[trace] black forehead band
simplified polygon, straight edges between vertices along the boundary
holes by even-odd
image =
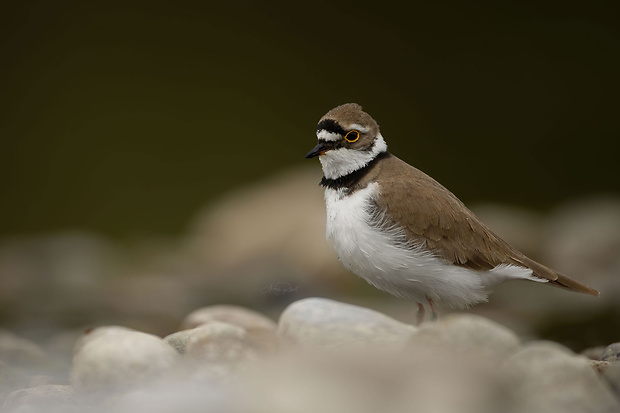
[[[324,130],[328,132],[339,134],[339,135],[343,136],[347,133],[346,132],[339,123],[331,119],[325,119],[321,121],[320,121],[318,125],[317,126],[317,132]]]

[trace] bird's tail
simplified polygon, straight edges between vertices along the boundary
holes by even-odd
[[[532,269],[534,275],[540,278],[548,280],[548,284],[558,287],[595,296],[599,296],[600,293],[596,290],[582,283],[567,276],[557,272],[541,264],[526,257],[525,264]]]

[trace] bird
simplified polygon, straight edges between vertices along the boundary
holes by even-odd
[[[438,318],[440,307],[463,309],[486,301],[494,286],[509,280],[526,280],[543,283],[573,291],[598,296],[598,291],[529,258],[494,233],[451,192],[433,178],[390,153],[376,121],[356,103],[347,103],[331,109],[319,120],[316,131],[318,144],[306,154],[306,158],[318,157],[324,173],[319,185],[323,187],[326,209],[326,238],[332,240],[335,251],[344,267],[377,288],[398,297],[417,302],[416,325],[424,322],[427,304],[433,321]]]

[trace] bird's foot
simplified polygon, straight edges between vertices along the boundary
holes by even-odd
[[[424,320],[426,311],[424,305],[421,303],[417,303],[418,309],[416,316],[416,326],[420,326]]]
[[[437,321],[439,317],[439,312],[432,298],[427,296],[427,298],[426,296],[431,312],[431,320],[433,321]]]
[[[431,316],[430,321],[437,321],[439,317],[439,312],[436,305],[432,299],[428,296],[426,297],[428,304],[429,308],[431,312]],[[416,316],[416,321],[415,325],[420,326],[425,319],[426,311],[423,303],[417,303],[418,310]]]

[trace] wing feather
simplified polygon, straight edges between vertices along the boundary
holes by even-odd
[[[394,156],[384,159],[384,165],[380,167],[381,175],[373,177],[380,183],[381,196],[375,201],[379,210],[384,211],[393,223],[403,228],[409,237],[424,245],[438,257],[457,265],[461,265],[474,270],[489,270],[501,264],[514,265],[530,268],[535,276],[544,279],[557,286],[598,296],[596,291],[570,278],[548,268],[530,259],[496,235],[485,225],[453,194],[432,178],[421,171],[407,164]]]

